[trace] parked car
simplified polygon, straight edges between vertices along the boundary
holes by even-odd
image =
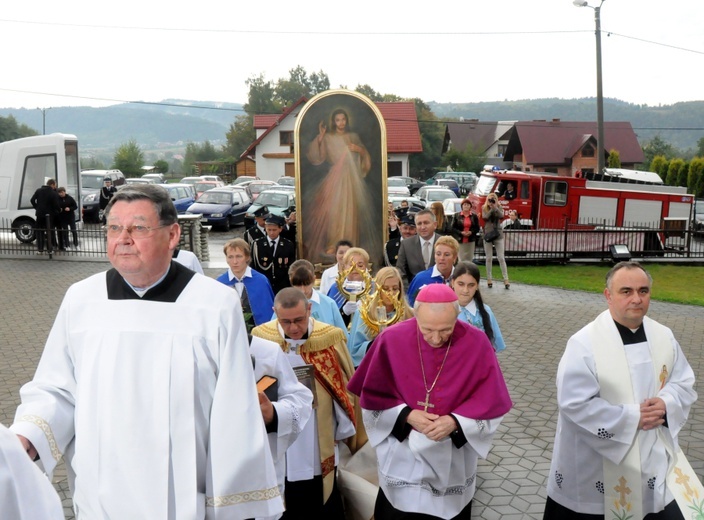
[[[288,176],[284,176],[282,177],[281,177],[276,181],[278,185],[285,186],[294,186],[295,188],[295,177]]]
[[[176,209],[179,214],[185,214],[189,207],[195,202],[196,194],[194,186],[187,184],[167,184],[162,186],[168,191]]]
[[[406,184],[404,180],[399,177],[389,177],[387,180],[387,192],[389,195],[393,194],[410,196],[411,194],[410,190]]]
[[[458,196],[465,196],[471,192],[478,181],[478,175],[473,172],[439,172],[427,181],[428,186],[434,184],[437,179],[450,179],[456,181],[459,186],[459,192]]]
[[[198,199],[204,192],[216,188],[224,187],[224,183],[216,181],[206,181],[202,180],[195,183],[194,187],[196,192],[196,199]]]
[[[416,197],[421,200],[424,206],[425,207],[429,208],[432,203],[437,201],[441,202],[450,198],[456,198],[456,194],[451,190],[437,186],[425,186],[416,191]]]
[[[205,192],[199,197],[195,203],[190,206],[186,212],[188,214],[198,214],[202,215],[202,223],[211,225],[229,230],[231,226],[244,223],[244,219],[245,215],[251,206],[251,201],[242,191],[230,189],[214,188]]]
[[[295,190],[276,188],[272,188],[265,191],[261,192],[259,196],[251,206],[246,217],[245,226],[252,225],[254,220],[253,213],[263,206],[267,206],[270,213],[281,216],[288,217],[291,212],[295,211],[296,204],[295,197]]]
[[[110,179],[113,186],[119,187],[125,184],[126,180],[122,172],[118,169],[110,170],[85,170],[81,171],[81,184],[82,204],[83,218],[84,222],[93,222],[97,223],[100,221],[99,214],[99,205],[100,191],[106,178]]]
[[[695,236],[704,236],[704,199],[695,199],[694,211],[694,217],[693,228]]]
[[[447,188],[453,191],[458,198],[460,195],[460,187],[457,181],[450,179],[436,179],[433,186],[438,186],[442,187]]]
[[[125,178],[125,183],[123,186],[139,184],[156,184],[156,181],[154,179],[136,178],[127,178],[126,180]]]
[[[183,178],[178,182],[182,184],[187,184],[194,185],[194,184],[203,180],[201,177],[193,176],[189,176]]]
[[[145,179],[154,179],[156,183],[161,184],[166,184],[166,180],[164,175],[160,173],[148,173],[150,174],[145,174],[140,178]]]
[[[425,207],[421,200],[414,196],[403,196],[393,195],[389,194],[387,201],[393,203],[395,210],[400,208],[403,201],[407,201],[409,206],[408,213],[412,215],[416,213]]]
[[[247,183],[247,187],[251,190],[253,198],[255,201],[261,192],[269,188],[278,187],[279,185],[273,181],[263,180],[258,180]]]
[[[449,217],[453,217],[462,210],[461,204],[464,199],[460,198],[448,198],[443,201],[443,206],[444,214]]]
[[[223,185],[225,184],[223,179],[220,176],[216,175],[202,175],[201,174],[200,179],[208,181],[215,181],[223,183]]]
[[[217,189],[221,189],[238,190],[245,192],[247,196],[249,199],[253,201],[253,197],[251,191],[248,186],[244,185],[234,185],[230,184],[220,188]]]
[[[250,181],[260,180],[258,176],[239,176],[233,181],[232,185],[239,185],[245,183],[252,182]]]
[[[413,195],[421,187],[425,185],[425,183],[415,178],[407,176],[392,176],[387,179],[402,179],[409,191]]]

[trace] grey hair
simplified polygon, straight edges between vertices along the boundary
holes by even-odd
[[[414,217],[414,221],[416,220],[418,216],[427,215],[431,216],[430,217],[433,222],[437,222],[437,219],[434,213],[429,209],[422,209],[416,213]]]
[[[621,261],[611,268],[606,275],[605,282],[607,289],[611,290],[611,283],[612,279],[616,272],[622,269],[630,269],[628,270],[638,269],[644,272],[647,277],[649,282],[649,286],[652,286],[653,281],[652,277],[648,271],[639,263],[634,261]]]
[[[431,310],[439,310],[440,306],[448,305],[446,304],[452,304],[455,311],[456,315],[460,315],[460,306],[458,301],[456,300],[452,302],[423,302],[416,300],[413,307],[414,314],[417,315],[419,308],[426,305],[430,306]]]
[[[155,184],[138,184],[125,187],[117,191],[112,198],[105,209],[105,217],[107,218],[112,207],[119,201],[130,202],[141,200],[147,200],[153,203],[159,219],[160,225],[170,225],[178,222],[178,214],[172,201],[168,191],[164,188]]]

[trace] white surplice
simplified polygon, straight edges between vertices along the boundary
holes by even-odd
[[[59,496],[47,478],[31,460],[23,448],[16,434],[9,431],[4,425],[0,424],[0,518],[16,520],[64,520],[64,515],[62,506]]]
[[[256,381],[267,375],[277,378],[278,384],[278,399],[273,403],[278,419],[278,426],[277,431],[268,434],[270,446],[276,470],[279,489],[283,497],[286,466],[286,451],[296,440],[309,421],[312,411],[313,394],[306,386],[300,383],[280,346],[275,343],[265,339],[253,336],[251,342],[250,350],[255,360],[254,369]]]
[[[97,274],[68,288],[33,380],[21,388],[21,401],[12,430],[28,438],[37,449],[46,472],[51,475],[60,457],[65,456],[78,519],[235,519],[275,515],[284,509],[260,410],[241,305],[234,290],[173,263],[171,269],[180,272],[176,280],[167,278],[164,284],[187,280],[173,299],[165,302],[146,299],[109,299],[105,273]]]
[[[677,446],[677,438],[697,397],[694,387],[694,374],[669,328],[667,333],[674,356],[672,373],[662,390],[652,360],[649,341],[614,347],[624,348],[636,401],[641,402],[648,398],[659,397],[666,403],[667,425],[648,431],[638,430],[640,415],[640,404],[612,404],[600,397],[593,347],[588,328],[584,327],[570,338],[558,368],[557,380],[559,413],[553,454],[547,488],[548,496],[558,503],[575,512],[599,515],[604,515],[603,474],[603,457],[618,465],[631,448],[637,435],[640,452],[642,483],[643,514],[661,511],[674,498],[665,485],[668,463],[665,446],[658,438],[658,430],[671,437],[673,444]],[[646,339],[654,337],[649,331],[649,323],[644,321]],[[611,319],[614,334],[619,335]]]
[[[412,429],[408,438],[401,442],[391,433],[405,404],[388,410],[380,411],[363,410],[364,423],[371,445],[375,448],[378,460],[379,484],[387,498],[397,509],[404,510],[403,504],[413,504],[413,512],[426,514],[441,518],[452,518],[461,512],[473,498],[476,486],[476,474],[478,457],[485,458],[490,450],[493,438],[502,418],[480,421],[453,414],[457,419],[467,442],[462,448],[456,448],[449,437],[437,442]]]

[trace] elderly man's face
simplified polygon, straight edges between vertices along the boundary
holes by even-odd
[[[137,200],[132,202],[122,201],[116,202],[110,211],[107,222],[107,226],[121,226],[125,228],[117,235],[108,233],[107,240],[107,252],[110,262],[121,275],[132,285],[139,288],[146,287],[156,282],[166,271],[170,263],[173,249],[178,245],[180,234],[179,224],[173,224],[161,227],[155,206],[150,200]],[[146,226],[152,229],[147,236],[139,237],[134,237],[128,233],[127,228],[135,225]]]
[[[425,303],[420,305],[416,313],[416,318],[420,332],[425,340],[434,348],[438,348],[444,345],[449,339],[454,329],[457,319],[457,313],[453,304],[449,303],[443,303],[435,304]]]
[[[433,235],[436,229],[437,225],[431,216],[427,214],[416,215],[415,220],[417,233],[425,240],[429,240]]]
[[[610,286],[604,292],[612,318],[617,322],[629,328],[634,329],[639,328],[649,308],[650,298],[650,282],[645,272],[638,268],[622,268],[612,275]]]

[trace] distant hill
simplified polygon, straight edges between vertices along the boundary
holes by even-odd
[[[185,147],[186,142],[203,142],[207,140],[216,146],[225,143],[225,135],[237,115],[243,114],[242,104],[167,99],[158,104],[121,104],[103,108],[77,107],[63,107],[46,109],[46,133],[63,132],[78,135],[81,151],[101,150],[110,151],[133,138],[143,148]],[[704,136],[704,101],[686,102],[656,107],[632,104],[612,99],[604,99],[604,115],[606,121],[628,121],[632,124],[642,145],[658,134],[666,141],[683,150],[695,148],[698,140]],[[564,121],[593,121],[596,117],[595,98],[572,99],[568,100],[555,98],[513,101],[472,103],[427,103],[439,118],[453,118],[478,119],[483,121],[546,120],[558,118]],[[42,115],[37,109],[14,109],[0,108],[0,116],[11,116],[41,133]]]
[[[606,98],[604,102],[604,121],[626,121],[631,123],[642,145],[658,134],[667,142],[683,150],[696,147],[697,141],[704,136],[704,101],[686,102],[656,107],[644,105],[636,105],[613,99]],[[596,117],[596,98],[569,99],[545,99],[474,103],[427,103],[439,118],[454,118],[477,119],[481,121],[542,120],[560,119],[564,121],[594,121]],[[675,130],[662,130],[669,127]]]
[[[101,108],[83,107],[59,107],[46,110],[46,133],[61,132],[78,135],[81,151],[114,149],[133,138],[142,148],[151,148],[184,145],[188,142],[203,142],[207,140],[216,145],[225,143],[225,135],[236,116],[243,113],[241,104],[175,100],[165,100],[158,104],[130,103]],[[0,108],[0,116],[12,115],[19,122],[27,125],[42,133],[42,113],[36,109],[14,109]]]

